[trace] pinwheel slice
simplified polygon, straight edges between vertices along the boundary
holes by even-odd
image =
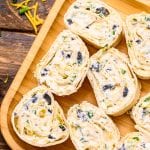
[[[132,107],[136,102],[139,97],[140,91],[140,85],[129,63],[129,61],[126,55],[118,51],[117,49],[112,48],[107,51],[104,51],[100,50],[90,58],[90,67],[88,73],[88,77],[95,94],[99,107],[103,108],[105,112],[109,115],[117,116],[122,114],[124,113]]]
[[[150,93],[140,99],[140,101],[133,107],[131,115],[134,120],[136,124],[136,126],[135,127],[142,132],[149,134],[150,137]]]
[[[118,144],[115,149],[116,150],[150,150],[150,139],[149,137],[145,135],[140,132],[133,132],[129,133],[124,137],[122,139]]]
[[[66,13],[64,17],[64,22],[67,27],[68,28],[72,31],[80,36],[95,46],[99,48],[106,47],[114,46],[118,44],[120,42],[122,35],[121,37],[122,29],[122,21],[120,16],[118,12],[114,9],[103,2],[99,0],[76,0],[70,7]]]
[[[127,17],[126,21],[125,30],[126,40],[128,48],[128,55],[129,53],[131,63],[133,67],[134,72],[138,75],[139,78],[144,79],[150,79],[150,14],[145,13],[142,13],[138,14],[134,14]]]
[[[16,133],[20,139],[21,139],[27,143],[38,147],[44,147],[58,144],[63,142],[67,139],[69,135],[69,131],[66,122],[62,109],[56,101],[55,102],[53,96],[50,92],[45,86],[40,86],[33,89],[26,94],[17,105],[14,110],[12,114],[11,120],[13,128]]]
[[[85,77],[88,70],[89,53],[87,48],[83,42],[79,37],[68,30],[64,30],[64,31],[60,33],[48,52],[37,66],[37,71],[36,69],[35,75],[39,82],[46,85],[47,86],[51,89],[51,91],[57,95],[61,96],[65,95],[69,95],[77,91],[80,87]]]
[[[67,120],[69,128],[71,139],[73,143],[77,150],[88,150],[86,149],[93,150],[112,150],[115,146],[115,144],[119,141],[120,137],[120,133],[119,133],[118,129],[111,119],[105,114],[103,110],[85,101],[80,104],[77,104],[70,108],[68,112],[68,115]]]

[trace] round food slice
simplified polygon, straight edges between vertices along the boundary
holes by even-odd
[[[126,40],[128,48],[128,52],[130,59],[131,63],[133,67],[134,72],[138,75],[139,78],[144,79],[150,79],[150,14],[146,13],[142,13],[138,14],[135,14],[131,15],[126,18],[125,32]]]
[[[21,139],[27,143],[38,147],[44,147],[58,144],[63,142],[68,139],[69,134],[62,108],[59,105],[54,99],[52,94],[50,93],[49,89],[44,86],[39,86],[26,93],[23,97],[12,112],[11,121],[14,130],[20,139]]]
[[[84,43],[83,42],[79,37],[68,30],[64,30],[64,31],[60,33],[56,39],[46,55],[43,58],[37,66],[36,70],[35,75],[38,80],[40,84],[44,84],[49,87],[53,94],[54,93],[60,96],[69,95],[75,92],[80,88],[88,70],[89,54],[88,50]]]
[[[103,108],[106,113],[106,114],[116,116],[120,115],[124,113],[128,110],[136,103],[138,98],[139,98],[140,92],[140,85],[129,63],[129,61],[126,55],[118,51],[117,49],[111,48],[110,50],[104,51],[100,50],[90,58],[90,67],[88,73],[88,77],[95,94],[96,99],[99,106],[99,107]]]
[[[150,93],[140,99],[140,101],[133,107],[131,115],[134,120],[136,124],[136,126],[135,127],[142,132],[149,134],[150,137]]]
[[[119,145],[117,145],[115,150],[150,150],[150,141],[149,137],[145,135],[140,132],[132,132],[130,133],[129,133],[124,137],[122,139],[118,144]]]
[[[77,34],[95,46],[99,48],[106,47],[114,46],[118,44],[120,42],[122,33],[122,21],[120,16],[118,12],[114,9],[103,2],[99,0],[76,0],[70,7],[66,13],[64,17],[64,22],[67,27],[68,28],[73,32]]]
[[[74,145],[77,150],[88,150],[86,149],[93,150],[112,150],[115,146],[115,144],[119,141],[120,137],[120,133],[119,133],[118,129],[111,119],[105,114],[103,110],[85,101],[80,104],[77,104],[70,108],[68,112],[67,119],[68,124],[70,133],[71,139]]]

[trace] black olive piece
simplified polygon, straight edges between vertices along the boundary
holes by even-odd
[[[121,148],[117,149],[120,150],[126,150],[125,145],[126,144],[122,144]]]
[[[107,9],[104,7],[99,7],[101,8],[96,8],[96,13],[99,14],[103,14],[105,17],[109,15],[110,14],[108,10],[109,9]]]
[[[98,72],[100,71],[100,63],[99,62],[95,62],[95,64],[94,62],[90,68],[90,70]]]
[[[147,109],[145,108],[144,107],[142,113],[144,114],[142,116],[148,115],[149,113]]]
[[[43,96],[46,101],[47,101],[48,105],[51,105],[51,97],[46,93],[45,92],[44,96]]]
[[[44,68],[44,71],[48,71],[47,68]]]
[[[135,41],[138,45],[139,44],[141,43],[141,40],[139,39]]]
[[[61,130],[64,131],[67,129],[62,125],[59,125],[59,128],[63,129]]]
[[[72,36],[71,39],[71,40],[75,40]]]
[[[14,116],[17,116],[17,114],[18,113],[14,112]]]
[[[67,19],[67,21],[69,25],[73,24],[73,23],[72,19]]]
[[[51,135],[48,135],[48,138],[51,139],[57,139]]]
[[[134,19],[132,20],[136,22],[138,20],[136,18],[132,18]]]
[[[28,111],[28,105],[26,104],[24,106],[26,111],[27,109]]]
[[[66,58],[70,58],[71,56],[72,55],[68,54],[67,53]]]
[[[127,87],[124,87],[123,93],[123,97],[126,97],[128,95],[128,91],[129,91]]]
[[[144,141],[142,144],[141,142],[141,146],[144,148],[146,148]]]
[[[52,113],[52,110],[48,109],[48,112],[51,113]]]
[[[109,89],[110,90],[111,90],[115,88],[112,84],[108,84],[103,86],[103,91],[105,91]]]
[[[77,60],[78,64],[81,64],[82,60],[82,53],[79,51],[77,54]]]
[[[44,68],[41,72],[41,76],[43,76],[47,75],[48,69]]]
[[[65,51],[60,52],[62,53],[63,57],[67,58],[71,58],[71,53],[66,51],[64,52]]]
[[[90,10],[90,8],[86,8],[86,10]]]
[[[80,8],[79,7],[75,5],[74,8],[76,9]]]
[[[147,29],[150,29],[150,25],[149,26],[148,24]]]
[[[89,29],[89,26],[86,26],[87,29]]]
[[[117,25],[113,25],[112,30],[113,28],[113,30],[117,28]]]
[[[111,68],[107,68],[106,71],[111,71],[112,69]]]
[[[47,74],[42,73],[41,76],[45,76]]]
[[[87,121],[88,117],[87,114],[80,109],[78,109],[77,112],[77,117],[81,119],[83,121]]]
[[[31,99],[33,104],[34,103],[36,102],[38,98],[37,97],[35,93],[34,95],[32,95]]]

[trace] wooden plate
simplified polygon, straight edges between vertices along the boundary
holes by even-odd
[[[31,89],[36,86],[37,86],[37,82],[33,75],[36,65],[43,56],[48,50],[54,40],[59,33],[61,31],[64,29],[63,16],[69,6],[74,0],[56,0],[54,5],[49,14],[39,34],[34,42],[32,47],[23,63],[14,80],[8,92],[5,97],[1,106],[1,130],[4,137],[9,146],[13,149],[18,150],[24,150],[22,149],[31,150],[39,149],[60,150],[72,150],[74,149],[73,145],[69,139],[65,142],[59,145],[51,147],[44,148],[40,148],[34,147],[25,143],[19,139],[13,130],[11,124],[10,119],[12,111],[17,103],[19,102],[23,94],[24,94]],[[91,87],[88,80],[86,78],[82,86],[77,93],[73,94],[69,96],[61,97],[55,96],[55,98],[62,107],[65,113],[66,114],[69,107],[84,100],[86,100],[96,105],[96,101]],[[121,15],[124,20],[127,15],[134,13],[138,13],[142,11],[147,10],[143,7],[139,7],[139,5],[135,6],[128,3],[128,0],[103,0],[108,4],[116,9]],[[134,124],[130,118],[128,114],[121,115],[123,116],[113,118],[118,127],[120,131],[122,136],[131,131],[135,131]],[[145,95],[146,93],[150,92],[150,80],[141,80],[142,86],[142,91],[141,95]],[[121,42],[117,47],[121,52],[127,53],[127,49],[124,37]],[[93,46],[88,45],[89,50],[90,54],[94,53],[98,50],[92,47]]]

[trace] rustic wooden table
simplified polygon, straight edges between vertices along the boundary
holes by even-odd
[[[12,1],[10,0],[1,0],[0,5],[0,102],[1,104],[3,98],[16,74],[21,64],[29,50],[36,36],[32,27],[26,18],[22,16],[19,16],[17,11],[8,4]],[[41,0],[38,0],[40,5],[38,13],[44,19],[45,19],[47,15],[55,0],[46,0],[46,2],[42,3]],[[9,149],[2,136],[0,132],[0,150],[4,150]],[[8,76],[8,80],[5,84],[4,81]],[[35,1],[37,0],[32,0]]]

